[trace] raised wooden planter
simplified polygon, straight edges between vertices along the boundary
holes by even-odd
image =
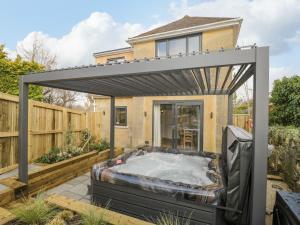
[[[111,224],[116,225],[153,225],[155,224],[145,221],[125,215],[99,207],[85,203],[59,195],[51,195],[53,196],[49,196],[46,200],[48,203],[53,204],[61,208],[67,209],[75,212],[79,214],[83,214],[88,212],[92,210],[98,213],[103,215],[104,220]]]
[[[0,225],[3,225],[15,219],[15,217],[12,213],[7,210],[3,208],[0,208]]]
[[[48,165],[44,167],[37,171],[33,172],[29,174],[29,182],[27,188],[27,192],[30,194],[35,194],[41,191],[47,190],[65,182],[71,179],[84,174],[84,173],[88,172],[95,163],[104,161],[109,159],[109,149],[99,153],[97,151],[93,151],[73,158],[56,163]],[[122,153],[122,150],[119,149],[115,152],[117,156]]]
[[[0,193],[0,206],[8,203],[16,199],[24,193],[31,195],[39,193],[47,190],[85,173],[88,172],[95,163],[101,162],[109,159],[109,150],[106,150],[99,153],[97,151],[93,151],[79,156],[56,163],[47,165],[43,167],[36,171],[30,173],[29,178],[28,185],[22,183],[17,180],[17,177],[11,177],[0,180],[0,184],[5,184],[8,188],[1,192]],[[118,149],[114,152],[116,156],[122,153],[122,149]]]

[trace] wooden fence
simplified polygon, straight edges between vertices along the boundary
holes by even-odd
[[[35,101],[29,100],[28,114],[29,118],[28,129],[29,129],[28,146],[28,160],[31,161],[39,157],[50,149],[50,148],[55,146],[60,147],[66,144],[67,138],[66,139],[67,133],[72,135],[74,142],[78,144],[80,140],[80,131],[85,128],[89,129],[94,136],[99,140],[100,128],[100,113],[84,112]],[[8,167],[17,164],[18,144],[18,97],[0,93],[0,168]]]
[[[240,127],[248,131],[248,132],[252,132],[252,119],[250,114],[233,114],[233,125]]]

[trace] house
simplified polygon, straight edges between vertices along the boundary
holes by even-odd
[[[116,98],[115,133],[116,147],[132,147],[146,144],[171,148],[177,148],[185,150],[219,152],[221,148],[222,136],[222,130],[227,124],[227,95],[216,95],[194,96],[189,96],[129,97],[122,97]],[[159,57],[167,57],[172,55],[185,54],[194,54],[200,51],[214,51],[222,49],[233,49],[236,45],[242,21],[242,18],[203,17],[195,17],[185,16],[178,20],[128,39],[129,47],[94,53],[96,64],[117,63],[121,61],[139,59]],[[92,96],[94,103],[94,110],[102,113],[101,114],[100,124],[101,136],[109,141],[110,117],[110,98],[102,96]],[[220,79],[224,79],[226,71],[220,70]],[[209,74],[216,74],[216,70],[210,69]],[[147,77],[143,77],[143,82],[147,82]],[[160,85],[158,84],[148,84],[151,85]],[[215,85],[212,81],[211,85]]]

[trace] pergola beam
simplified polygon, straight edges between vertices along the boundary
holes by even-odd
[[[230,95],[231,94],[232,94],[242,86],[255,72],[255,66],[253,65],[251,65],[247,70],[243,76],[236,82],[232,88],[228,90]]]
[[[232,71],[233,66],[232,65],[228,67],[228,70],[225,77],[222,85],[221,90],[224,90],[224,88]]]
[[[110,106],[111,104],[110,121],[110,159],[113,159],[114,157],[115,140],[115,97],[113,96],[111,96],[111,102]]]
[[[255,73],[253,83],[254,81],[253,112],[253,133],[254,151],[252,171],[252,186],[251,191],[252,196],[251,200],[251,225],[265,224],[266,196],[267,174],[267,156],[268,136],[268,132],[269,88],[269,48],[256,48],[256,60]]]
[[[19,180],[24,183],[28,183],[28,100],[29,86],[28,84],[24,82],[24,76],[22,76],[19,81],[19,127],[18,148],[18,160],[19,168],[18,170]]]
[[[255,53],[254,49],[249,49],[239,50],[234,49],[230,50],[227,50],[223,52],[214,52],[207,54],[192,55],[187,57],[176,57],[168,59],[154,60],[150,60],[120,64],[108,65],[94,66],[71,69],[65,69],[33,74],[27,75],[24,79],[25,82],[30,83],[35,83],[56,81],[69,80],[91,79],[96,78],[118,76],[125,74],[125,75],[144,74],[158,72],[172,71],[208,67],[225,66],[236,65],[255,62]]]

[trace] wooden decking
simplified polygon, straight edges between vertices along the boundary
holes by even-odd
[[[81,214],[89,212],[90,210],[94,210],[98,213],[103,215],[104,219],[108,222],[114,225],[155,225],[152,223],[148,222],[138,219],[131,217],[102,208],[85,203],[59,195],[52,195],[46,199],[47,202],[58,206],[62,208],[68,209],[77,213]]]

